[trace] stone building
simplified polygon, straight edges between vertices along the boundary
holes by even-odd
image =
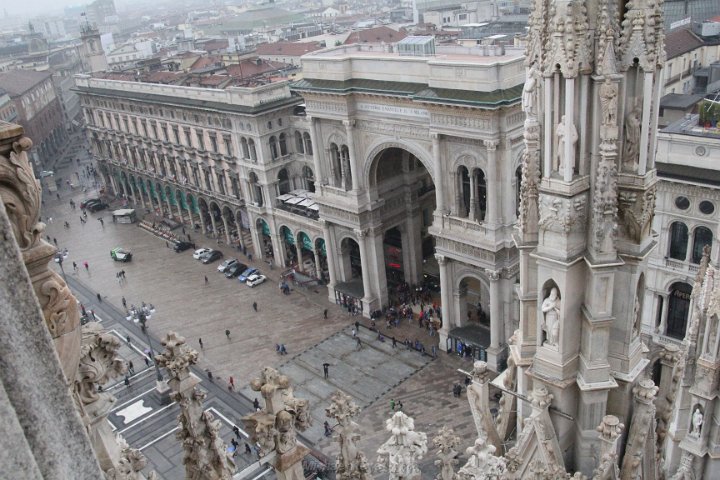
[[[0,73],[0,89],[5,90],[13,103],[18,116],[14,121],[22,125],[27,133],[35,141],[35,147],[31,153],[36,167],[46,165],[66,140],[67,133],[64,127],[64,120],[62,106],[54,88],[51,72],[41,72],[29,70],[14,70]]]
[[[440,291],[444,324],[440,332],[441,346],[450,349],[471,345],[496,368],[516,315],[512,304],[517,271],[517,252],[510,239],[517,210],[519,167],[522,150],[522,114],[519,103],[523,80],[522,51],[508,50],[502,55],[485,56],[467,47],[439,48],[436,56],[411,57],[389,52],[385,46],[375,44],[338,47],[304,57],[304,80],[291,86],[283,82],[249,88],[204,89],[85,77],[76,78],[91,141],[115,193],[171,216],[198,224],[205,230],[252,249],[257,256],[271,256],[280,267],[292,265],[310,275],[327,280],[330,301],[354,306],[366,315],[387,305],[396,284],[434,282]]]

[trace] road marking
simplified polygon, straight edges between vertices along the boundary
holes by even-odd
[[[154,410],[150,407],[145,406],[145,400],[142,399],[126,407],[119,411],[115,412],[116,415],[124,417],[123,423],[126,424],[131,423],[135,420],[146,415],[148,413]]]
[[[151,392],[155,390],[155,387],[152,388],[146,391],[124,403],[118,406],[111,410],[111,414],[112,413],[125,406],[133,402]]]
[[[176,402],[173,402],[168,405],[143,418],[139,421],[133,424],[118,432],[120,434],[121,434],[134,427],[142,423],[160,413],[176,404]]]
[[[129,377],[127,377],[131,380],[137,379],[141,377],[141,376],[145,376],[149,373],[153,373],[154,370],[151,368],[147,368],[143,370]],[[124,383],[125,382],[119,381],[117,382],[111,386],[104,389],[105,391],[109,391],[120,387],[124,385]]]
[[[145,445],[140,447],[141,448],[137,449],[141,451],[147,448],[160,441],[179,429],[179,427],[177,426],[173,428],[173,429],[157,438],[153,440]]]

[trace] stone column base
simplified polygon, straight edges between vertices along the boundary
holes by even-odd
[[[156,387],[153,394],[158,402],[162,405],[166,405],[171,403],[170,395],[171,393],[171,388],[165,380],[156,380]]]
[[[487,359],[487,364],[490,369],[495,372],[499,373],[498,368],[499,361],[505,354],[505,349],[491,346],[486,349]]]

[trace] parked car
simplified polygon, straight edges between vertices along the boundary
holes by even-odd
[[[227,278],[232,278],[236,277],[245,271],[249,267],[239,262],[237,262],[231,266],[226,269],[224,273]]]
[[[193,258],[197,260],[201,259],[201,256],[210,251],[211,251],[211,249],[203,247],[202,248],[195,250],[195,252],[193,254]]]
[[[238,280],[242,283],[246,282],[249,276],[258,273],[258,269],[256,268],[251,267],[249,268],[248,268],[244,271],[238,276]]]
[[[228,268],[237,263],[238,263],[238,259],[232,258],[234,259],[228,259],[221,263],[217,268],[218,272],[224,273]]]
[[[128,262],[132,260],[132,253],[129,251],[119,247],[112,249],[110,253],[111,257],[114,261],[124,262]]]
[[[176,242],[173,248],[174,251],[179,253],[180,252],[184,251],[192,247],[193,245],[192,243],[183,241],[178,241],[180,242]]]
[[[89,204],[102,202],[101,201],[101,199],[97,198],[91,198],[83,200],[80,204],[80,208],[82,209],[86,208],[90,205]]]
[[[87,209],[92,213],[106,209],[110,206],[109,205],[105,203],[101,202],[96,202],[98,203],[93,203],[88,206]]]
[[[220,259],[223,255],[221,251],[215,250],[209,250],[211,251],[205,253],[201,258],[202,263],[204,264],[208,264]]]
[[[246,281],[246,285],[252,288],[253,287],[260,284],[264,283],[266,281],[266,277],[264,275],[255,273],[257,274],[250,275]]]
[[[44,170],[40,172],[39,178],[43,178],[51,176],[54,176],[54,172],[52,171],[48,171]]]

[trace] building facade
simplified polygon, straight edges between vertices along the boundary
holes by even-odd
[[[55,90],[51,72],[41,72],[29,70],[14,70],[0,73],[0,89],[5,90],[13,103],[17,114],[16,122],[23,126],[28,135],[32,137],[36,147],[32,152],[33,162],[37,166],[44,165],[51,161],[53,156],[64,143],[67,137],[67,133],[64,127],[62,106]]]
[[[522,144],[522,112],[518,109],[523,80],[522,51],[511,51],[501,56],[483,56],[463,47],[431,57],[403,57],[383,50],[381,45],[338,47],[303,58],[305,79],[291,86],[281,83],[252,88],[203,89],[77,77],[77,84],[93,148],[115,193],[171,216],[198,224],[205,231],[245,246],[282,267],[291,266],[326,281],[330,300],[361,311],[366,316],[395,302],[398,286],[434,283],[442,310],[441,347],[452,349],[470,344],[496,368],[502,360],[505,340],[513,331],[515,281],[517,277],[517,253],[510,238],[516,218]],[[304,99],[307,115],[296,114]],[[406,82],[396,82],[398,71],[404,72]]]

